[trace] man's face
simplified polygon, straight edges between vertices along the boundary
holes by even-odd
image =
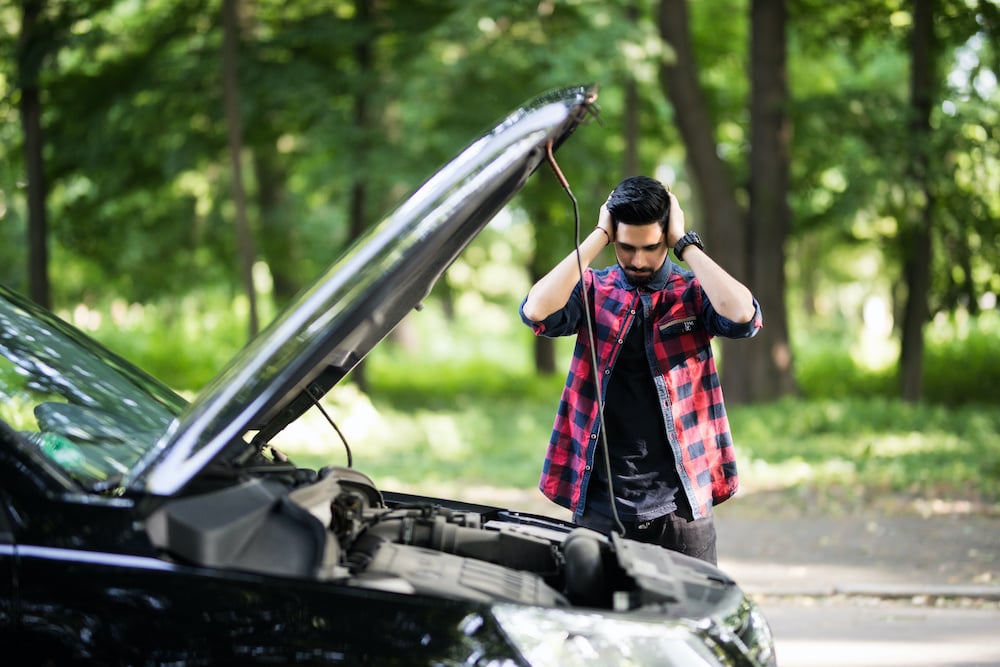
[[[637,225],[618,223],[615,238],[615,251],[617,259],[632,284],[639,286],[647,285],[656,273],[663,265],[669,250],[665,234],[659,223]]]

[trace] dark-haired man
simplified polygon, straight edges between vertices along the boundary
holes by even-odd
[[[675,198],[658,180],[633,176],[617,185],[601,209],[597,226],[580,244],[579,254],[572,252],[531,288],[521,306],[521,317],[539,336],[577,335],[574,356],[560,402],[539,486],[548,498],[572,511],[574,522],[606,533],[622,525],[626,537],[657,544],[714,563],[717,559],[712,507],[732,496],[738,488],[734,449],[711,345],[712,337],[746,338],[754,336],[762,325],[761,309],[750,291],[709,257],[698,234],[685,231],[684,215]],[[618,264],[599,270],[587,268],[605,246],[613,242]],[[593,366],[583,288],[593,323],[597,370]],[[670,249],[691,268],[687,271],[668,259]],[[606,435],[609,467],[599,452]],[[601,433],[600,407],[603,402],[605,433]],[[598,401],[595,377],[599,377],[602,402]],[[579,262],[585,269],[581,288]]]

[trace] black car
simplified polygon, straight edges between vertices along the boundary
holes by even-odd
[[[772,635],[760,611],[728,576],[706,563],[613,534],[606,536],[551,518],[442,499],[392,493],[351,467],[299,468],[269,444],[276,434],[319,402],[426,296],[436,279],[594,109],[595,87],[577,86],[548,93],[516,110],[458,155],[354,246],[253,341],[191,402],[15,292],[0,287],[0,652],[2,664],[197,665],[217,664],[526,665],[773,665]]]

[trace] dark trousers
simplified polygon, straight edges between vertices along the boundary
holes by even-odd
[[[651,520],[638,522],[623,522],[626,537],[637,541],[655,544],[716,565],[717,561],[716,531],[713,516],[693,520],[689,520],[674,512]],[[612,518],[586,511],[576,524],[606,534],[616,529]]]

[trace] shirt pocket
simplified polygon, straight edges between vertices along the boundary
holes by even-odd
[[[655,328],[657,335],[657,356],[665,368],[671,369],[686,365],[690,361],[704,361],[710,356],[710,341],[700,320],[695,316],[681,314],[680,316],[666,317],[658,321]]]
[[[668,318],[657,323],[657,327],[659,331],[661,338],[669,338],[684,334],[692,333],[702,326],[694,315],[690,316],[675,318]]]

